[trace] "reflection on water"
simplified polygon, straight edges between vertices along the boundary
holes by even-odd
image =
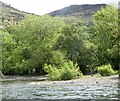
[[[87,81],[87,80],[83,82],[82,80],[79,80],[75,82],[52,82],[44,81],[46,82],[32,81],[21,81],[3,82],[2,85],[2,92],[3,90],[2,96],[3,98],[12,99],[32,99],[36,98],[53,99],[69,99],[69,98],[73,99],[77,98],[88,99],[102,99],[106,98],[111,99],[118,99],[118,82],[113,82],[113,80],[106,81],[102,81],[98,82],[97,83],[93,81],[94,82]]]

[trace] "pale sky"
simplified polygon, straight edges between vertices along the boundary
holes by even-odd
[[[113,3],[117,5],[118,0],[0,0],[1,1],[5,3],[10,4],[11,6],[16,8],[20,10],[28,12],[33,13],[40,15],[42,15],[50,12],[53,11],[63,8],[67,6],[73,5],[75,4],[79,5],[84,4],[99,4],[104,3],[109,4],[113,4]]]

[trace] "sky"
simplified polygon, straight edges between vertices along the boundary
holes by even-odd
[[[37,15],[41,15],[57,10],[71,5],[75,5],[76,3],[76,5],[87,4],[99,4],[103,3],[108,4],[113,4],[117,5],[118,0],[0,0],[1,1],[5,3],[10,4],[11,6],[23,11],[24,11],[37,14]]]

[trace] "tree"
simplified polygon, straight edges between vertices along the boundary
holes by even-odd
[[[1,69],[3,73],[7,73],[9,71],[10,72],[14,67],[13,66],[15,63],[16,62],[12,60],[12,55],[13,57],[12,52],[14,49],[16,45],[15,41],[12,36],[13,35],[11,35],[8,33],[3,31],[0,33],[2,44],[2,56],[1,54],[2,62],[2,69]]]
[[[25,74],[30,74],[34,72],[39,74],[41,73],[42,75],[43,71],[43,66],[45,63],[49,63],[49,59],[50,59],[52,53],[50,52],[53,50],[53,46],[56,42],[57,38],[58,38],[63,25],[63,23],[61,19],[56,17],[56,18],[51,17],[46,15],[44,16],[35,16],[31,15],[29,16],[28,16],[22,21],[17,25],[15,26],[11,26],[6,29],[13,37],[13,38],[16,42],[17,46],[16,47],[12,52],[12,57],[15,56],[15,58],[13,59],[15,62],[15,63],[14,67],[18,67],[17,68],[22,71],[21,72],[25,70]],[[17,61],[14,60],[18,59],[17,60]]]
[[[69,59],[75,63],[77,62],[81,70],[84,74],[87,72],[89,72],[89,68],[87,67],[94,67],[94,62],[98,59],[96,59],[95,55],[97,48],[94,44],[89,41],[89,33],[86,32],[86,26],[83,25],[83,23],[79,22],[74,24],[68,25],[66,25],[63,29],[61,33],[62,33],[58,40],[58,43],[56,45],[57,48],[63,51],[66,51],[66,55],[68,59]]]
[[[118,12],[117,8],[110,6],[106,6],[108,7],[103,8],[94,15],[94,25],[95,33],[93,34],[94,42],[97,46],[98,44],[98,49],[99,49],[98,53],[98,57],[100,61],[101,65],[108,63],[110,63],[114,69],[119,69],[119,59],[120,61],[119,54],[119,49],[118,47],[119,41],[118,24]]]
[[[0,70],[0,77],[2,77],[3,79],[4,76],[2,72]]]

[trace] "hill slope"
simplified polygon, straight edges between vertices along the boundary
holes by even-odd
[[[93,15],[99,10],[103,7],[107,6],[105,5],[107,4],[99,4],[91,5],[85,4],[87,5],[72,5],[59,10],[54,11],[50,13],[49,14],[49,15],[54,16],[60,16],[61,17],[67,22],[75,20],[76,21],[77,20],[81,20],[79,19],[86,21],[84,20],[89,20],[87,21],[91,20],[92,16]]]
[[[49,15],[54,16],[58,16],[62,17],[64,21],[69,23],[79,21],[90,21],[92,19],[92,15],[96,13],[99,9],[106,6],[106,4],[101,4],[91,5],[85,4],[87,5],[72,5],[59,10],[54,11],[50,13],[49,14]],[[3,25],[15,24],[19,22],[19,21],[25,17],[25,15],[30,14],[32,14],[27,12],[26,12],[18,10],[18,9],[11,7],[11,6],[0,1],[0,17],[1,21],[0,22],[0,26]]]
[[[21,11],[19,10],[10,6],[9,4],[6,4],[0,1],[0,19],[1,19],[0,23],[1,27],[3,25],[7,25],[19,23],[17,22],[24,18],[26,14],[31,14],[23,11]]]

